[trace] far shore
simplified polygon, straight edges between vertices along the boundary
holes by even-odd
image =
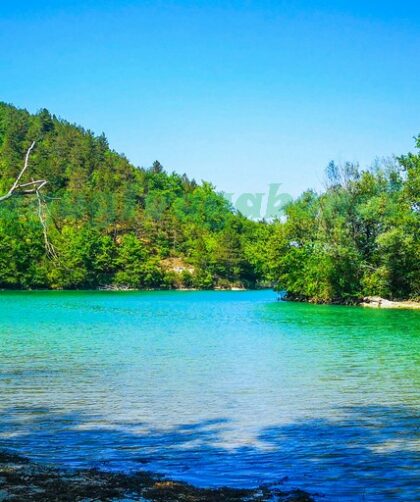
[[[100,286],[94,289],[10,289],[0,288],[0,292],[58,292],[62,291],[75,292],[80,291],[87,292],[91,291],[114,292],[141,292],[164,291],[195,292],[211,291],[222,292],[239,292],[269,290],[275,291],[274,287],[265,286],[250,288],[240,286],[220,287],[216,286],[212,288],[204,289],[189,287],[163,288],[142,288],[142,289],[123,286],[108,285],[104,286]],[[307,298],[293,297],[287,295],[283,293],[278,293],[277,301],[319,304],[330,305],[353,306],[359,306],[368,308],[385,309],[401,309],[420,310],[420,301],[408,300],[390,300],[377,296],[364,297],[362,299],[350,301],[339,300],[328,302],[313,301]]]

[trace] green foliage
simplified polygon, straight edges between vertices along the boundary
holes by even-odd
[[[269,277],[276,282],[279,289],[285,290],[290,298],[319,302],[354,302],[365,296],[374,295],[397,299],[420,297],[420,155],[411,153],[394,161],[377,162],[371,169],[363,171],[353,164],[347,163],[341,168],[331,162],[327,168],[328,187],[324,193],[306,192],[286,209],[287,219],[283,224],[276,224],[268,238],[265,257],[268,261]],[[265,274],[267,266],[264,262],[257,267],[262,267]],[[420,137],[416,144],[420,149]],[[251,257],[250,261],[255,264],[255,258]]]
[[[41,226],[36,214],[36,200],[16,198],[3,202],[0,207],[0,288],[92,288],[103,287],[154,288],[191,287],[210,288],[225,280],[228,284],[255,286],[262,277],[248,260],[245,251],[249,229],[259,226],[234,213],[228,202],[208,183],[198,184],[184,175],[168,174],[157,160],[150,169],[136,168],[123,156],[111,150],[104,135],[99,136],[57,118],[44,109],[35,115],[0,102],[0,189],[3,194],[9,189],[21,168],[27,147],[36,138],[36,147],[31,156],[27,178],[49,180],[44,190],[48,206],[48,233],[59,257],[54,261],[46,256]],[[173,257],[189,264],[190,270],[165,270],[161,261]]]
[[[287,206],[285,221],[253,222],[234,211],[227,200],[208,182],[197,183],[184,175],[168,174],[157,160],[149,169],[135,167],[123,156],[110,149],[106,138],[57,118],[44,109],[35,115],[0,102],[0,193],[6,193],[21,169],[26,150],[33,140],[37,141],[25,179],[48,179],[48,185],[43,189],[48,205],[48,235],[57,252],[58,259],[50,259],[46,254],[42,229],[37,214],[36,200],[22,197],[8,199],[0,205],[0,288],[95,288],[99,287],[162,288],[192,287],[206,289],[217,287],[272,285],[287,292],[289,297],[317,302],[353,302],[366,295],[378,295],[390,298],[419,298],[420,292],[420,153],[410,153],[392,161],[377,162],[371,169],[363,170],[350,162],[341,167],[331,161],[327,168],[327,187],[324,193],[306,192]],[[416,145],[420,149],[420,135]]]

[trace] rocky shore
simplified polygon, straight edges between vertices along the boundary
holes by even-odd
[[[287,294],[279,294],[278,301],[285,301],[305,303],[323,304],[332,305],[340,305],[359,306],[371,308],[394,309],[420,309],[420,302],[411,300],[390,300],[377,296],[372,296],[356,299],[345,300],[338,298],[332,301],[320,301],[315,298],[311,298]]]
[[[373,308],[392,309],[420,309],[420,302],[416,302],[407,300],[401,301],[393,301],[389,300],[376,296],[369,297],[365,297],[362,302],[360,306]]]
[[[176,501],[189,502],[251,502],[255,501],[298,502],[309,502],[313,500],[311,496],[299,490],[285,492],[278,488],[266,487],[255,489],[234,489],[230,488],[208,489],[200,489],[187,484],[168,480],[160,476],[145,472],[129,475],[114,473],[108,473],[96,470],[67,470],[35,464],[26,459],[7,452],[0,452],[0,501],[70,502],[83,501],[115,501],[172,502]]]

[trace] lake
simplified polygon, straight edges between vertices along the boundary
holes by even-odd
[[[73,467],[91,466],[118,471],[150,470],[201,486],[253,487],[265,483],[279,484],[286,489],[297,487],[325,496],[319,500],[419,500],[420,472],[420,312],[364,309],[356,307],[326,306],[281,302],[273,291],[239,292],[4,292],[0,293],[0,445],[39,461]]]

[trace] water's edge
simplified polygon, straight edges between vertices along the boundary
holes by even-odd
[[[0,293],[23,292],[76,292],[143,292],[203,292],[207,291],[220,292],[242,292],[273,291],[273,287],[248,288],[235,286],[224,288],[217,287],[208,289],[190,288],[154,288],[142,289],[123,287],[101,287],[94,289],[27,289],[10,289],[0,288]],[[354,306],[373,308],[377,308],[394,310],[397,309],[420,310],[420,301],[416,301],[409,299],[391,300],[380,297],[370,296],[351,301],[340,300],[322,303],[320,304],[331,305]],[[301,298],[290,296],[283,292],[278,295],[278,301],[314,304],[319,304],[319,302],[315,302],[307,298]]]
[[[157,474],[141,471],[132,475],[105,472],[97,470],[73,470],[42,466],[31,462],[26,458],[4,451],[0,451],[0,491],[2,500],[30,500],[46,502],[59,500],[64,501],[73,501],[89,497],[89,500],[117,500],[122,499],[139,500],[151,502],[159,502],[179,500],[186,500],[190,502],[219,501],[231,502],[250,501],[266,501],[275,500],[281,502],[310,502],[314,499],[308,494],[300,490],[286,492],[278,488],[265,486],[255,489],[243,489],[227,488],[209,489],[197,488],[189,484],[170,480]]]

